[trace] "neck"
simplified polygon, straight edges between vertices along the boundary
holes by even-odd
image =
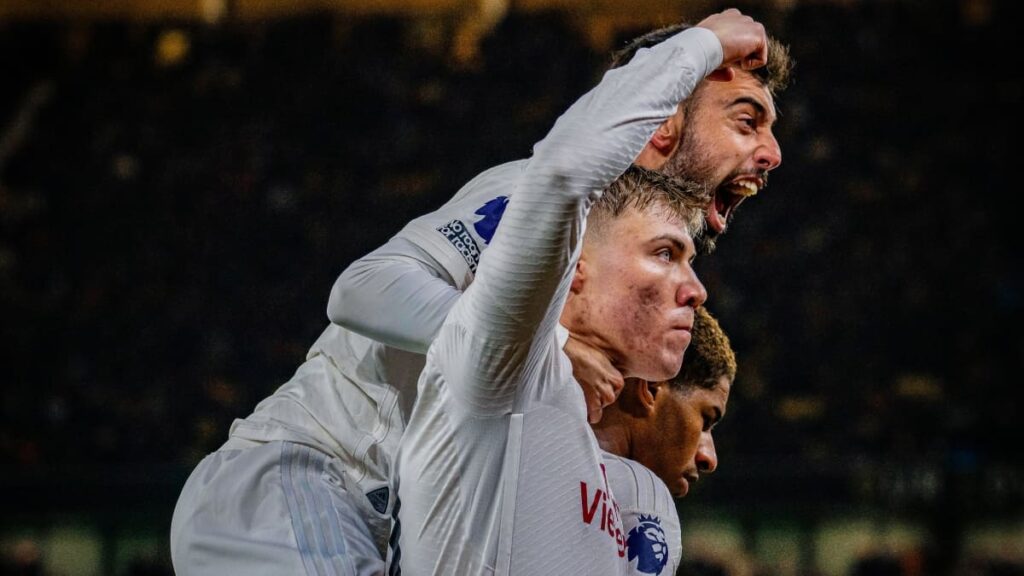
[[[613,405],[605,408],[601,421],[591,425],[596,438],[602,450],[626,458],[632,458],[632,433],[626,416]]]

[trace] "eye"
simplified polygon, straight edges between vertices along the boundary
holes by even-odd
[[[745,132],[752,132],[756,131],[757,127],[757,123],[756,118],[748,115],[742,115],[738,120],[741,125],[741,129]]]
[[[704,432],[711,432],[721,419],[721,415],[716,408],[702,414],[702,423],[703,421],[702,430]]]
[[[673,261],[674,254],[671,248],[666,247],[658,250],[655,254],[657,257],[667,262]]]

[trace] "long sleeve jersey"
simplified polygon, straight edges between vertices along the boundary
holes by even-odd
[[[721,46],[711,32],[695,27],[635,56],[628,66],[607,72],[601,82],[561,116],[525,166],[472,283],[450,311],[428,351],[416,402],[399,451],[400,547],[396,556],[403,574],[454,574],[593,575],[626,573],[626,539],[595,438],[587,422],[582,394],[555,334],[582,241],[587,212],[604,188],[627,168],[656,129],[705,75],[721,64]]]

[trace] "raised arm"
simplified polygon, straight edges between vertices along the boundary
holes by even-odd
[[[388,244],[349,267],[335,283],[327,310],[331,321],[390,345],[416,352],[425,351],[460,292],[472,280],[481,252],[487,247],[508,198],[519,183],[527,162],[522,160],[491,169],[470,182],[442,209],[413,221]],[[602,91],[594,90],[574,106],[577,124],[591,123],[598,114],[614,113],[598,118],[588,132],[597,133],[635,121],[632,132],[645,133],[640,145],[677,101],[688,94],[704,74],[717,63],[715,52],[723,46],[704,32],[704,40],[675,38],[653,50],[641,50],[630,67],[607,74]],[[698,24],[725,39],[727,62],[756,53],[756,35],[747,34],[747,46],[740,42],[742,36],[729,28],[737,27],[739,12],[731,10],[713,16]],[[678,95],[665,95],[659,105],[630,107],[629,96],[654,95],[658,87],[650,81],[659,75],[659,61],[683,75],[682,84],[674,87]],[[582,151],[568,159],[571,163],[585,160],[587,145],[587,129],[572,137],[572,129],[559,126],[537,148],[556,141],[560,130],[568,140],[579,138]],[[594,391],[589,389],[592,416],[598,415],[602,401],[594,402]],[[615,91],[624,94],[626,105],[613,109],[619,98]],[[630,69],[629,85],[621,85],[625,69]],[[558,124],[568,124],[569,112]],[[632,159],[636,152],[618,155]],[[613,387],[614,382],[595,386]]]
[[[334,283],[328,307],[328,316],[333,322],[384,343],[415,352],[423,352],[431,342],[454,300],[472,279],[481,253],[490,241],[508,199],[512,196],[528,161],[506,163],[483,173],[466,185],[443,208],[413,221],[385,246],[351,265]],[[678,94],[687,95],[708,70],[709,61],[697,62],[701,56],[749,69],[765,64],[766,46],[763,27],[732,8],[704,19],[697,27],[712,31],[720,42],[708,38],[689,47],[678,37],[651,49],[640,51],[630,66],[630,86],[602,87],[603,96],[596,97],[593,90],[576,107],[593,105],[595,109],[562,117],[586,121],[597,119],[591,132],[601,134],[606,127],[636,121],[633,131],[648,131],[658,123],[642,115],[665,113],[650,106],[630,107],[627,99],[616,111],[615,89],[658,96],[659,86],[644,84],[662,72],[650,64],[664,61],[668,67],[661,80],[672,78],[673,70],[683,74],[684,83],[673,88]],[[714,71],[710,78],[728,79],[732,74],[727,67]],[[608,73],[604,84],[613,83],[623,76],[622,70]],[[558,126],[544,142],[557,143]],[[573,138],[573,128],[561,127],[561,134]],[[565,153],[571,163],[575,156],[569,147]],[[595,171],[593,181],[602,181],[603,175]],[[657,104],[675,106],[670,98]],[[598,114],[616,112],[602,119]]]
[[[722,63],[722,46],[713,32],[703,28],[692,28],[650,49],[640,51],[627,66],[607,72],[601,82],[561,116],[547,136],[537,145],[485,259],[481,263],[474,281],[450,313],[431,353],[445,376],[456,405],[475,415],[498,415],[512,408],[520,383],[531,380],[525,371],[538,366],[533,343],[538,343],[537,351],[546,350],[562,308],[578,253],[587,211],[603,188],[626,169],[656,129],[690,93],[697,83]]]

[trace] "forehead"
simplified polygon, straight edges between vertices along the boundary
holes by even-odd
[[[721,376],[715,388],[707,388],[700,386],[688,386],[683,389],[683,396],[688,403],[698,406],[717,406],[724,414],[731,389],[731,383],[727,377]]]
[[[726,110],[741,106],[745,103],[754,103],[765,113],[769,122],[774,123],[777,116],[774,99],[768,89],[763,85],[759,79],[749,72],[737,70],[732,81],[727,82],[715,81],[705,81],[702,88],[702,92],[698,104],[698,113],[714,110]]]
[[[723,408],[728,401],[731,390],[732,381],[728,377],[724,376],[719,377],[718,384],[712,389],[707,391],[722,402]]]
[[[670,234],[680,240],[692,240],[691,233],[687,222],[682,214],[660,201],[655,201],[649,205],[639,208],[631,205],[626,207],[614,220],[617,235],[623,236],[642,241],[646,241],[652,238]]]
[[[687,223],[679,213],[659,203],[639,209],[631,206],[625,209],[609,223],[602,234],[604,247],[602,251],[607,258],[618,259],[664,244],[674,246],[686,259],[696,253],[695,243]]]

